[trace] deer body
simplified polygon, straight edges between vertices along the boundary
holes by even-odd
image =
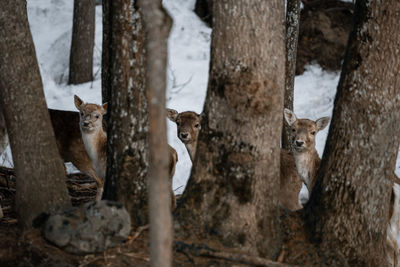
[[[102,179],[105,179],[106,161],[106,154],[105,154],[107,142],[107,137],[105,132],[102,128],[97,130],[93,132],[87,132],[81,128],[82,134],[82,139],[86,150],[89,156],[93,163],[93,166],[98,174]]]
[[[64,162],[70,162],[78,169],[82,172],[92,177],[97,183],[101,180],[93,166],[92,161],[87,153],[83,143],[79,126],[79,113],[77,112],[59,110],[49,109],[50,117],[54,132],[59,153]],[[2,154],[8,145],[8,136],[3,114],[1,111],[0,116],[0,154]]]

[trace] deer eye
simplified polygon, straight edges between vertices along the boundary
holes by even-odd
[[[316,131],[312,131],[311,134],[311,135],[315,135],[316,133]]]
[[[84,115],[82,111],[81,110],[80,114],[82,117]]]
[[[98,113],[97,115],[96,113],[95,118],[98,119],[99,117]]]
[[[293,128],[292,127],[292,132],[296,132],[297,131]]]
[[[199,126],[199,124],[197,124],[196,123],[195,128],[198,128]]]

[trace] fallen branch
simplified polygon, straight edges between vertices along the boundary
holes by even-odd
[[[187,244],[181,241],[175,242],[175,250],[182,253],[186,255],[189,254],[199,257],[206,257],[220,259],[237,263],[260,266],[271,267],[287,267],[292,265],[285,264],[259,257],[236,253],[231,252],[219,251],[213,249],[205,245],[201,245]]]
[[[132,235],[129,236],[128,239],[127,243],[130,244],[145,230],[149,229],[149,225],[148,224],[140,227],[139,226],[136,232]]]

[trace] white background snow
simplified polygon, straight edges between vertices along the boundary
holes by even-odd
[[[76,86],[67,85],[69,58],[72,30],[73,0],[27,0],[29,21],[39,63],[47,102],[49,108],[68,110],[75,110],[73,102],[73,95],[77,94],[84,100],[88,102],[101,103],[101,69],[102,25],[102,10],[100,5],[96,7],[96,31],[93,74],[95,74],[94,81]],[[190,110],[201,113],[206,93],[210,55],[210,38],[211,30],[193,12],[195,0],[165,0],[164,5],[173,18],[174,23],[169,40],[169,51],[167,101],[167,106],[180,112]],[[336,89],[339,77],[339,72],[325,72],[317,65],[310,65],[302,76],[297,76],[295,82],[295,99],[294,110],[298,117],[314,119],[324,116],[331,116]],[[191,163],[185,148],[176,136],[176,125],[168,121],[168,141],[177,150],[179,158],[173,185],[177,193],[181,193],[190,174]],[[317,151],[322,155],[328,129],[328,127],[317,135]],[[8,163],[10,156],[9,148],[7,155],[3,155],[3,165]],[[398,161],[396,171],[400,174]]]

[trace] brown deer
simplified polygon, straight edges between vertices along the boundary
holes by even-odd
[[[195,112],[191,111],[188,111],[180,113],[173,109],[167,109],[167,117],[172,121],[176,123],[177,127],[178,138],[183,142],[189,154],[191,160],[193,163],[196,150],[197,141],[200,128],[200,124],[201,116]]]
[[[294,159],[296,166],[296,168],[302,180],[305,184],[310,194],[315,183],[317,172],[319,168],[321,160],[315,147],[315,138],[317,133],[322,130],[328,125],[330,118],[328,117],[323,117],[314,121],[307,119],[298,119],[294,113],[288,109],[284,109],[284,116],[287,123],[291,126],[292,132],[292,144]]]
[[[79,113],[77,112],[49,109],[50,118],[54,131],[58,150],[64,162],[71,162],[76,168],[90,176],[96,181],[98,185],[101,180],[94,169],[92,162],[87,153],[82,140],[79,125]],[[8,136],[3,114],[4,113],[0,112],[0,154],[3,153],[8,144]],[[97,194],[97,198],[99,198],[99,194]]]
[[[75,107],[79,110],[80,118],[79,124],[81,129],[82,139],[87,152],[93,163],[94,168],[101,179],[102,179],[98,189],[102,194],[103,186],[103,181],[105,178],[107,156],[106,152],[107,140],[107,135],[103,127],[103,116],[107,111],[107,103],[100,105],[88,103],[84,103],[76,94],[74,97]],[[171,198],[171,209],[174,209],[176,205],[175,197],[172,188],[172,179],[175,172],[175,167],[178,160],[177,154],[174,148],[168,145],[169,149],[170,164],[169,169],[169,176],[171,184],[170,188]]]
[[[309,124],[314,126],[313,130],[309,132],[309,136],[307,139],[307,149],[303,150],[303,152],[310,151],[315,151],[315,153],[310,153],[304,154],[301,158],[300,153],[294,154],[283,149],[282,148],[280,155],[281,159],[280,178],[281,187],[280,188],[281,204],[286,208],[290,210],[296,210],[302,208],[302,207],[298,200],[298,195],[301,189],[302,183],[299,175],[298,168],[301,167],[303,171],[313,173],[316,171],[312,168],[316,168],[319,166],[309,165],[305,168],[301,165],[302,158],[311,157],[308,161],[315,162],[314,157],[318,157],[315,148],[315,136],[316,132],[323,129],[329,121],[329,118],[325,117],[320,119],[315,122],[304,119],[298,120],[296,124],[289,123],[295,130],[303,136],[307,132]],[[196,151],[197,140],[200,129],[200,115],[194,112],[190,111],[179,113],[175,110],[171,109],[167,109],[167,114],[169,119],[177,124],[177,133],[178,137],[185,145],[193,162]],[[318,121],[320,128],[316,127]],[[298,162],[295,160],[297,155]],[[301,145],[305,145],[304,141]]]

